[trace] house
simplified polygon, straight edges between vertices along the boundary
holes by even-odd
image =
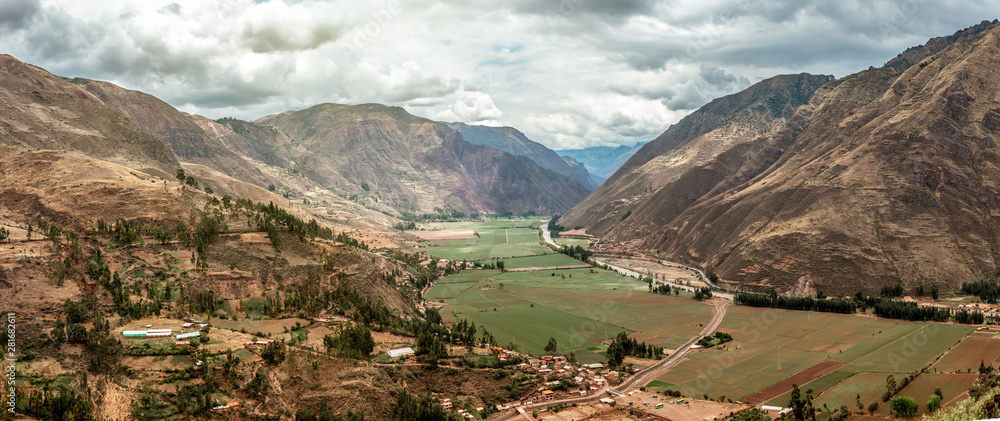
[[[454,407],[453,406],[451,402],[450,399],[443,399],[441,402],[442,407],[446,410],[450,410]]]
[[[176,343],[175,341],[175,346],[179,346],[190,345],[190,341],[177,341]]]
[[[407,356],[412,355],[416,355],[413,349],[409,347],[403,347],[405,348],[394,349],[388,351],[389,356],[393,358],[398,358]]]
[[[542,392],[542,400],[545,401],[549,401],[553,399],[555,395],[555,393],[551,390],[546,390]]]
[[[182,324],[182,328],[186,329],[191,328],[194,324],[189,322],[187,323]]]

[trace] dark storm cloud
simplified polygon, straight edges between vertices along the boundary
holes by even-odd
[[[31,24],[36,18],[41,11],[41,6],[38,0],[4,0],[0,2],[0,28],[15,30],[21,29]]]

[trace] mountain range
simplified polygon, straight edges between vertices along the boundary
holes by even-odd
[[[908,50],[879,68],[873,68],[839,79],[799,75],[775,78],[761,83],[801,87],[784,103],[765,100],[761,105],[769,112],[745,114],[756,107],[717,108],[717,99],[639,150],[614,176],[561,219],[561,225],[581,225],[607,242],[619,242],[622,248],[657,254],[711,270],[736,287],[796,294],[852,294],[859,289],[875,295],[882,286],[900,284],[908,289],[936,284],[953,291],[963,282],[996,278],[999,248],[997,202],[1000,198],[1000,153],[995,142],[1000,134],[999,76],[991,70],[1000,54],[1000,24],[987,22]],[[734,119],[720,120],[721,115],[753,116],[749,134],[704,156],[700,149],[728,140],[727,133],[737,133]],[[760,89],[760,84],[730,98],[735,101]],[[727,112],[702,120],[713,109]],[[729,103],[753,104],[749,99]]]

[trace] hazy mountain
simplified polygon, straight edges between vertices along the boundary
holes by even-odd
[[[321,104],[301,111],[287,112],[259,119],[257,123],[275,127],[311,153],[311,158],[298,162],[297,170],[328,188],[349,191],[400,211],[430,212],[437,208],[473,212],[556,212],[568,210],[587,194],[588,190],[576,180],[539,166],[526,157],[512,155],[487,146],[473,145],[445,124],[413,116],[401,108],[374,104],[356,105]]]
[[[992,70],[1000,56],[1000,25],[985,23],[950,36],[931,40],[925,47],[908,50],[903,56],[915,64],[905,68],[899,58],[884,67],[864,71],[824,85],[779,131],[734,147],[681,175],[678,179],[629,204],[632,215],[606,231],[607,237],[713,269],[727,279],[750,286],[808,294],[817,289],[832,295],[864,289],[874,294],[881,285],[901,283],[908,288],[938,284],[952,291],[963,281],[995,278],[998,265],[996,251],[1000,246],[997,208],[1000,203],[1000,151],[995,143],[1000,135],[1000,76]]]
[[[729,148],[748,142],[757,137],[780,128],[799,105],[806,103],[820,86],[832,80],[833,76],[799,74],[776,76],[758,83],[741,92],[714,100],[672,126],[656,139],[644,145],[602,185],[559,221],[567,226],[584,226],[594,235],[603,235],[619,224],[624,216],[649,199],[690,169],[708,162]],[[665,206],[669,207],[686,206],[691,198],[679,196]],[[692,180],[699,184],[703,180]]]
[[[624,145],[615,147],[609,146],[591,147],[583,149],[569,150],[557,150],[556,153],[563,157],[569,157],[581,163],[585,166],[592,176],[598,177],[602,184],[605,181],[647,142],[641,142],[631,146]]]
[[[527,157],[540,166],[575,179],[591,190],[600,185],[592,180],[586,168],[579,166],[575,167],[562,160],[555,152],[543,145],[527,138],[523,133],[512,127],[496,127],[469,125],[462,123],[447,123],[449,127],[461,133],[466,140],[473,144],[489,146],[510,154]]]

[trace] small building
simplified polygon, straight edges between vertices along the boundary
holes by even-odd
[[[192,338],[201,336],[200,335],[200,331],[195,331],[197,332],[192,332],[175,335],[175,340],[180,340]]]
[[[175,344],[175,346],[179,346],[190,345],[190,341],[176,341]]]
[[[151,338],[154,337],[167,337],[171,335],[172,331],[171,329],[149,329],[146,336]]]
[[[406,357],[404,356],[414,355],[415,353],[413,349],[409,347],[405,347],[403,348],[389,350],[388,353],[390,357],[395,358]]]
[[[542,393],[542,400],[545,401],[549,401],[553,399],[555,395],[555,393],[551,390],[544,390]]]
[[[601,398],[599,401],[602,403],[610,405],[615,403],[615,401],[613,399],[609,398]]]
[[[147,331],[145,330],[127,330],[122,332],[123,337],[125,337],[142,338],[147,337]]]
[[[585,367],[592,370],[599,370],[603,368],[603,364],[599,363],[594,363],[590,364],[587,364],[583,366]]]
[[[187,323],[182,324],[182,328],[186,328],[184,329],[191,328],[194,324],[189,322]]]
[[[450,399],[443,399],[441,402],[442,407],[446,410],[450,410],[454,407],[453,406],[451,402]]]

